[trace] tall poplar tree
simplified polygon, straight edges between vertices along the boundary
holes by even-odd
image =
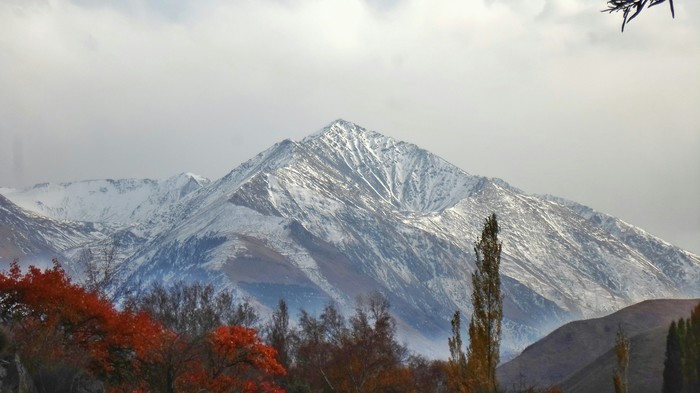
[[[613,379],[615,391],[617,393],[628,393],[627,369],[628,369],[629,360],[630,342],[625,332],[620,324],[618,330],[616,340],[615,351],[617,359],[617,365],[613,372]]]
[[[472,281],[473,289],[471,298],[473,307],[473,312],[469,326],[470,342],[467,355],[467,370],[471,387],[477,392],[496,392],[498,387],[496,376],[496,368],[500,358],[499,351],[501,335],[501,325],[503,314],[503,298],[499,272],[502,244],[498,239],[499,228],[495,214],[491,214],[485,221],[481,236],[475,244],[474,250],[476,254],[476,269],[472,274]]]
[[[448,343],[450,352],[450,358],[448,361],[448,383],[451,392],[458,393],[470,393],[470,386],[468,378],[466,355],[462,349],[461,328],[461,319],[460,312],[456,310],[451,321],[452,331],[452,336],[448,339]]]

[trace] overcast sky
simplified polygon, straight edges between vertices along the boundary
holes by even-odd
[[[501,178],[529,193],[548,193],[571,199],[618,217],[682,247],[700,254],[700,1],[675,0],[676,18],[672,20],[667,4],[645,10],[620,33],[621,15],[602,13],[604,0],[167,0],[0,0],[0,186],[19,187],[40,183],[102,178],[163,178],[187,171],[216,179],[282,138],[300,139],[338,118],[420,145],[473,174]]]

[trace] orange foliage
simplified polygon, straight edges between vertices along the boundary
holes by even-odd
[[[8,273],[0,273],[0,314],[4,323],[8,325],[14,345],[26,363],[31,367],[37,367],[43,364],[71,364],[91,371],[94,375],[120,377],[121,372],[132,372],[138,357],[147,356],[162,330],[148,315],[117,311],[109,301],[72,283],[55,259],[53,268],[42,271],[32,265],[24,275],[18,264],[14,261]]]
[[[247,393],[281,393],[285,392],[271,380],[272,377],[285,375],[286,371],[276,359],[276,351],[270,346],[263,344],[254,329],[238,326],[220,326],[209,334],[207,342],[208,355],[204,358],[206,362],[202,361],[196,362],[189,372],[185,374],[178,386],[180,391],[193,391],[201,389],[216,393],[220,392],[241,391]]]
[[[237,326],[220,326],[201,340],[164,329],[147,314],[116,310],[108,300],[71,282],[56,260],[53,268],[42,270],[32,266],[24,274],[15,261],[7,273],[0,273],[0,318],[7,327],[16,350],[30,369],[59,364],[70,365],[86,370],[107,383],[111,392],[162,391],[199,391],[203,389],[209,392],[284,393],[272,380],[273,376],[284,376],[286,372],[276,359],[276,350],[262,342],[254,329]]]

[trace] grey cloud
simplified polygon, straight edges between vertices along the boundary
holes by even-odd
[[[21,183],[23,179],[24,175],[24,168],[25,164],[24,159],[24,148],[22,138],[20,134],[15,134],[13,137],[12,149],[11,154],[13,158],[12,163],[13,174],[15,182]]]
[[[83,8],[96,10],[105,9],[109,9],[134,17],[148,15],[171,22],[181,22],[187,20],[190,16],[190,12],[196,3],[203,4],[209,2],[206,0],[198,0],[195,2],[188,0],[133,0],[129,1],[111,0],[69,0],[74,4]]]
[[[674,21],[652,9],[620,36],[618,18],[598,12],[601,5],[586,0],[533,2],[514,0],[433,2],[386,0],[200,2],[184,1],[72,1],[70,7],[51,7],[41,12],[29,8],[21,15],[0,7],[0,37],[11,37],[0,42],[0,104],[3,155],[13,146],[12,135],[21,135],[23,157],[5,156],[0,161],[0,187],[20,184],[11,168],[21,168],[23,184],[101,177],[166,177],[185,170],[215,178],[283,138],[299,139],[339,117],[425,147],[471,173],[499,177],[529,192],[557,194],[618,216],[665,239],[700,252],[700,239],[688,242],[699,229],[700,169],[698,131],[700,99],[700,27],[696,23],[700,6],[685,1]]]

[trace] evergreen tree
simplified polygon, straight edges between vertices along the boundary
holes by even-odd
[[[695,393],[700,392],[700,303],[692,310],[689,319],[681,319],[671,324],[667,338],[666,357],[663,376],[663,393]]]
[[[615,390],[616,393],[628,393],[627,371],[629,359],[630,342],[625,332],[620,324],[617,334],[615,349],[617,360],[617,365],[613,372],[613,378]]]
[[[688,390],[692,392],[700,392],[700,304],[698,304],[691,313],[690,317],[687,321],[686,343],[687,353],[686,363],[687,367],[687,372]]]
[[[663,380],[663,393],[684,393],[684,380],[681,353],[681,343],[678,329],[675,321],[671,323],[667,337],[666,359],[664,363]]]
[[[497,391],[496,368],[499,362],[499,350],[501,334],[501,324],[503,313],[503,297],[501,290],[499,269],[502,245],[497,236],[499,231],[496,215],[492,213],[485,221],[481,236],[475,244],[474,250],[476,254],[476,269],[472,274],[472,281],[473,289],[471,298],[473,307],[473,312],[469,326],[470,343],[467,354],[467,366],[468,378],[473,389],[477,392],[493,392]]]
[[[695,332],[688,330],[685,341],[686,354],[683,362],[686,388],[690,392],[700,392],[700,360],[698,357],[698,352],[700,349]],[[692,327],[697,330],[697,326],[689,325],[689,327]]]

